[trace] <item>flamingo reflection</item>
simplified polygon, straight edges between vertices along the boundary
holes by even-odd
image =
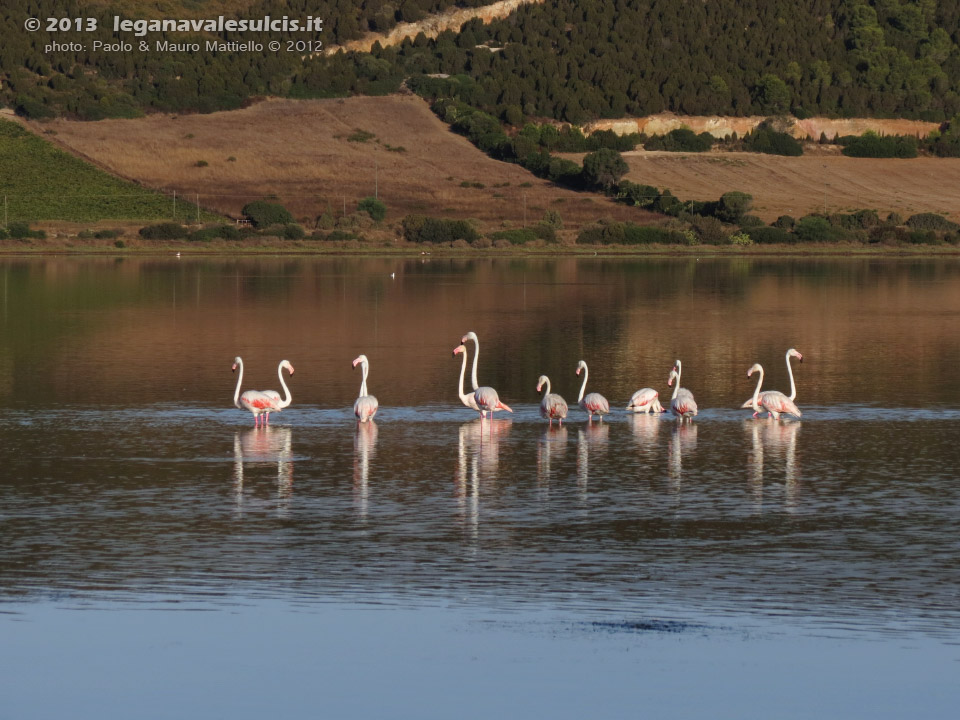
[[[661,424],[660,416],[657,413],[652,415],[643,413],[629,415],[627,421],[631,429],[636,444],[642,450],[644,455],[652,455],[656,448],[659,431]]]
[[[679,492],[682,480],[682,462],[683,456],[692,452],[696,449],[698,428],[696,424],[679,423],[673,428],[668,448],[669,462],[669,476],[672,481],[674,490]]]
[[[566,453],[567,449],[568,430],[566,426],[559,425],[555,426],[550,425],[544,429],[537,446],[537,478],[540,485],[545,487],[549,485],[552,461],[561,459]]]
[[[354,501],[362,520],[366,520],[368,505],[368,484],[370,461],[375,456],[378,431],[376,423],[371,419],[365,422],[358,422],[354,438],[353,486],[354,490]]]
[[[455,478],[455,492],[460,510],[462,521],[469,532],[472,541],[476,541],[479,521],[479,491],[481,480],[496,483],[499,464],[499,444],[510,432],[511,422],[506,420],[478,420],[460,425],[458,436],[458,460]]]
[[[590,457],[593,454],[595,463],[606,449],[609,432],[609,424],[591,424],[578,429],[577,458],[577,468],[578,486],[582,498],[585,498],[588,486]]]
[[[794,508],[798,489],[799,468],[796,447],[801,422],[787,422],[777,423],[751,419],[744,422],[745,430],[750,434],[752,445],[749,462],[749,480],[757,509],[762,511],[763,491],[763,477],[765,460],[772,460],[778,462],[782,459],[784,471],[785,495],[785,504],[788,509]]]
[[[294,465],[292,451],[292,431],[290,427],[263,426],[234,434],[234,484],[238,512],[242,512],[244,477],[245,467],[277,464],[277,488],[278,512],[285,512],[292,494]]]

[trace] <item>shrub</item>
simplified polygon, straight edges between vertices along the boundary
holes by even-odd
[[[219,237],[226,240],[237,240],[241,238],[241,232],[235,227],[231,225],[221,225],[217,227]]]
[[[836,236],[834,230],[827,219],[821,216],[808,215],[799,219],[794,230],[799,241],[806,242],[829,242],[835,240]]]
[[[942,216],[935,213],[921,213],[913,215],[906,220],[906,226],[913,230],[929,230],[943,232],[952,232],[957,231],[960,227],[957,223],[953,222]]]
[[[730,235],[728,239],[731,245],[746,246],[753,244],[752,236],[742,231]]]
[[[843,147],[842,152],[846,156],[857,157],[882,158],[910,158],[917,157],[918,151],[918,142],[916,138],[911,136],[881,136],[874,132],[869,131],[858,137],[854,136],[845,136],[838,140]]]
[[[629,169],[619,152],[608,148],[602,148],[594,152],[590,153],[584,157],[582,174],[585,181],[590,185],[606,189],[615,186],[623,175],[627,173]]]
[[[630,181],[624,180],[619,184],[618,191],[618,199],[626,203],[637,207],[646,208],[651,207],[660,195],[660,191],[655,187],[641,184],[637,184]]]
[[[742,216],[739,220],[740,227],[755,227],[764,226],[765,224],[762,219],[757,216],[748,214]]]
[[[764,122],[743,138],[743,144],[750,151],[768,154],[774,154],[786,156],[799,156],[804,153],[800,142],[787,133],[779,132],[773,129],[768,122]]]
[[[249,203],[242,208],[243,215],[248,218],[253,225],[258,228],[267,227],[271,225],[284,224],[288,224],[294,222],[292,214],[284,207],[280,204],[262,200]]]
[[[517,228],[497,231],[491,234],[490,238],[495,243],[500,240],[506,240],[512,245],[522,245],[534,241],[537,237],[533,229],[529,228]]]
[[[462,239],[470,243],[474,243],[480,238],[479,234],[471,224],[464,220],[460,220],[433,218],[421,215],[408,215],[401,222],[404,236],[407,241],[419,243],[439,243],[452,242],[458,239]]]
[[[700,242],[704,244],[717,245],[726,244],[728,240],[723,223],[715,217],[709,217],[695,216],[690,219],[691,227],[697,235]]]
[[[363,199],[358,203],[357,208],[358,212],[365,212],[375,221],[379,222],[385,219],[387,209],[386,205],[381,201],[374,197],[370,196]]]
[[[780,228],[786,230],[791,230],[795,227],[796,221],[792,216],[786,215],[780,215],[773,224],[774,227]]]
[[[304,229],[300,226],[296,224],[287,224],[283,230],[283,236],[285,239],[292,240],[302,239],[305,235]]]
[[[142,227],[138,233],[145,239],[160,240],[164,240],[181,239],[187,237],[187,229],[178,223],[169,222]]]
[[[680,128],[671,131],[665,135],[653,136],[644,143],[644,150],[658,150],[678,152],[682,151],[693,152],[703,152],[711,149],[715,140],[710,134],[705,132],[698,134],[687,128]]]
[[[9,238],[16,239],[42,239],[46,237],[46,233],[41,230],[31,230],[28,223],[22,222],[13,222],[8,225],[6,233]]]
[[[641,244],[685,244],[685,238],[683,234],[674,230],[656,226],[643,226],[630,223],[621,223],[601,222],[582,229],[577,238],[577,244],[609,245],[614,244],[636,245]]]
[[[554,228],[555,230],[563,228],[563,222],[561,214],[557,211],[549,209],[546,210],[542,219],[541,223]]]
[[[200,160],[196,161],[195,166],[200,168],[205,167],[209,165],[208,161],[204,160]]]
[[[121,239],[119,239],[114,242],[114,246],[119,249],[122,249],[126,247],[126,246],[125,242]]]
[[[93,237],[97,239],[114,239],[120,236],[120,231],[113,229],[104,229],[93,233]]]
[[[796,242],[797,237],[791,233],[780,227],[770,226],[754,227],[749,228],[749,235],[754,244],[790,244]]]
[[[737,191],[733,191],[722,194],[715,212],[716,216],[721,220],[726,222],[737,223],[740,219],[752,206],[752,195]]]
[[[192,242],[209,242],[219,237],[219,229],[215,227],[210,228],[204,228],[193,231],[187,237],[188,240]]]
[[[4,228],[0,228],[0,240],[7,239],[8,237],[7,231]]]

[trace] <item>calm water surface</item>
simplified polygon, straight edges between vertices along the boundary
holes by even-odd
[[[0,261],[0,622],[6,647],[0,668],[11,684],[0,717],[103,716],[107,707],[144,718],[196,712],[258,718],[267,713],[441,717],[540,714],[621,717],[642,705],[661,715],[763,717],[947,717],[960,698],[955,678],[960,665],[960,377],[960,262],[941,260],[502,260],[294,259],[206,260],[56,258]],[[456,397],[460,362],[450,352],[468,329],[481,337],[480,383],[494,385],[516,413],[482,424]],[[635,389],[652,385],[668,400],[667,375],[676,357],[702,410],[693,425],[620,412]],[[805,354],[794,368],[803,420],[775,423],[736,409],[754,390],[746,368],[763,363],[769,388],[790,391],[783,354],[791,346]],[[293,404],[262,430],[232,404],[237,354],[247,364],[243,388],[279,388],[275,367],[285,357],[294,365]],[[362,351],[371,359],[370,390],[381,402],[375,424],[356,428],[350,409],[361,379],[350,361]],[[588,424],[576,405],[579,359],[590,364],[589,390],[603,393],[617,410],[606,422]],[[550,428],[538,416],[537,376],[546,373],[573,408],[565,426]],[[51,672],[64,681],[58,699],[43,690]],[[104,673],[125,690],[103,699]],[[799,686],[818,691],[797,702]]]

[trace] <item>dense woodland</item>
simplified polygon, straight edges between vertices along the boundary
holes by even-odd
[[[114,39],[109,31],[67,35],[23,32],[24,17],[45,17],[52,2],[13,0],[0,8],[0,101],[32,116],[60,114],[89,119],[134,115],[152,110],[201,111],[237,107],[249,98],[266,94],[313,97],[394,92],[406,78],[438,73],[470,77],[473,83],[461,83],[459,99],[516,125],[529,115],[578,122],[593,118],[648,114],[667,110],[688,114],[766,115],[899,116],[945,121],[960,112],[960,4],[928,0],[710,0],[550,0],[543,5],[523,7],[507,19],[487,25],[472,20],[457,34],[447,32],[433,42],[421,36],[398,47],[303,61],[298,53],[143,53],[43,52],[50,41]],[[356,38],[368,30],[387,30],[399,20],[415,20],[453,3],[443,0],[409,0],[401,2],[342,0],[262,0],[242,12],[242,17],[316,15],[326,19],[323,41],[328,44]],[[58,3],[61,16],[83,16],[84,2]],[[252,39],[225,33],[222,41]],[[189,39],[176,33],[167,39],[183,42]]]

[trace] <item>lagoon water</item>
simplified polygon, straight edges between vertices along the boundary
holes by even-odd
[[[417,259],[310,259],[40,258],[0,260],[0,636],[1,718],[100,717],[602,717],[949,717],[960,697],[960,372],[960,263],[952,260]],[[480,383],[494,385],[516,412],[482,424],[456,398],[460,362],[451,352],[468,329],[481,337]],[[634,389],[653,385],[668,400],[667,375],[677,357],[702,410],[692,425],[621,412]],[[791,346],[805,355],[794,367],[803,419],[776,423],[736,408],[754,391],[746,368],[763,363],[769,388],[789,391],[783,353]],[[278,388],[276,366],[284,357],[293,363],[293,404],[258,431],[247,413],[232,407],[234,355],[245,360],[244,388]],[[350,409],[361,379],[350,361],[362,351],[371,359],[370,390],[381,402],[375,424],[357,428]],[[589,424],[576,406],[579,359],[590,364],[589,387],[608,396],[615,411],[605,422]],[[568,423],[551,429],[538,415],[537,376],[546,373],[572,406]]]

